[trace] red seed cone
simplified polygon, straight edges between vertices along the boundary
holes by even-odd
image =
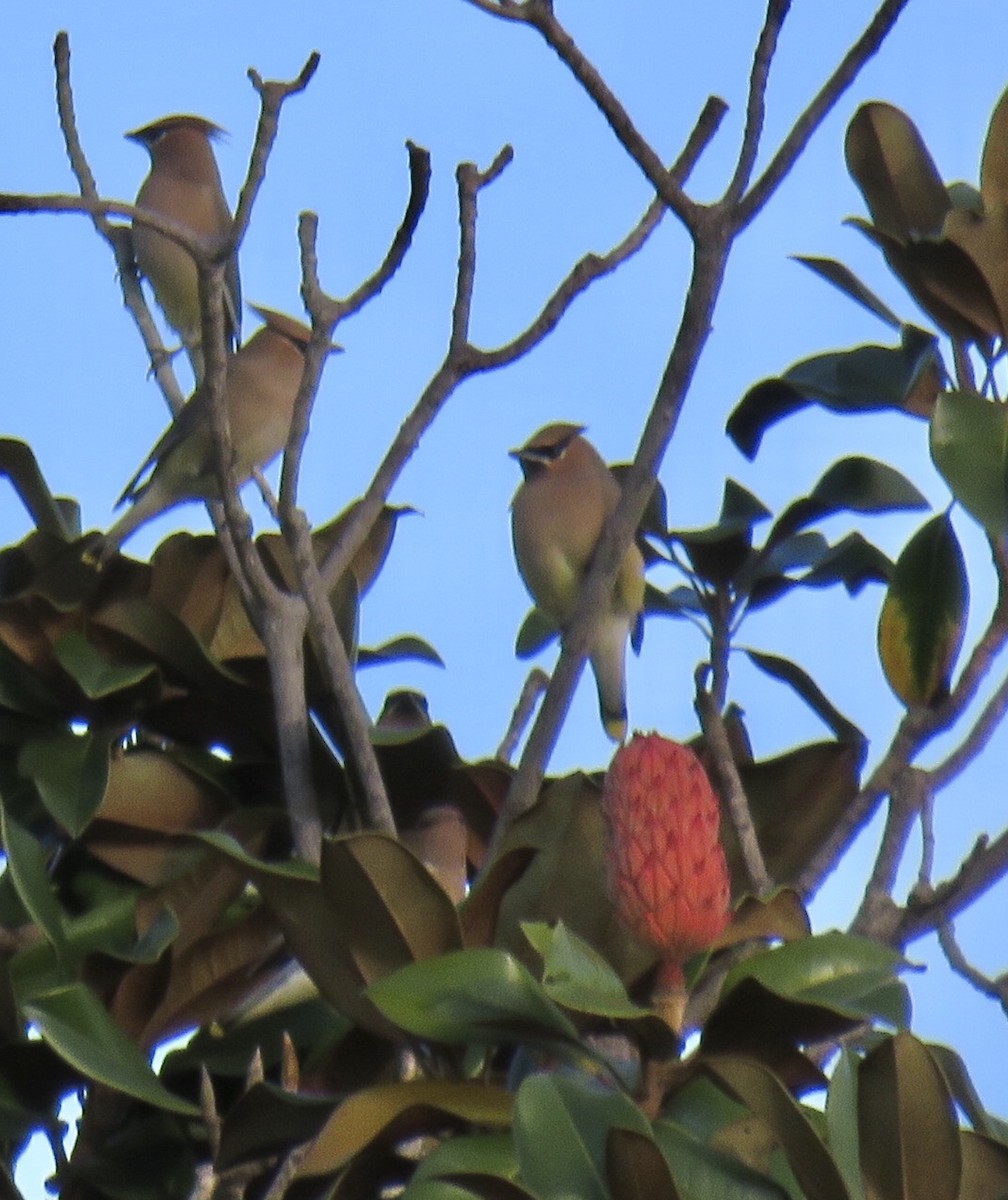
[[[634,934],[657,951],[663,960],[658,982],[659,990],[682,984],[681,964],[694,954],[711,945],[729,921],[729,878],[719,834],[719,804],[699,759],[689,748],[653,733],[636,735],[615,753],[604,781],[603,800],[609,827],[608,871],[610,892],[622,920]]]

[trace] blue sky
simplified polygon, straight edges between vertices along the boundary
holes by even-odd
[[[316,48],[322,64],[306,93],[290,100],[241,260],[246,298],[299,313],[296,218],[304,208],[319,212],[322,280],[333,293],[346,294],[379,263],[406,201],[406,138],[432,151],[432,196],[406,264],[379,299],[337,332],[348,352],[330,361],[315,411],[300,499],[319,524],[363,490],[380,455],[445,352],[456,254],[455,163],[468,158],[485,167],[505,141],[515,146],[514,164],[482,195],[473,339],[488,346],[515,335],[578,256],[616,243],[649,202],[647,185],[563,67],[529,29],[497,22],[458,0],[371,0],[366,4],[174,3],[171,12],[137,5],[127,21],[120,6],[39,0],[8,15],[0,48],[0,188],[18,191],[74,190],[55,114],[51,46],[57,29],[69,30],[79,130],[103,195],[131,201],[147,168],[146,155],[121,134],[170,112],[200,112],[231,132],[217,154],[232,201],[243,177],[258,110],[245,70],[289,79]],[[402,523],[393,554],[362,615],[365,643],[415,631],[440,649],[447,670],[412,664],[363,672],[361,684],[373,712],[391,686],[418,687],[469,758],[493,754],[528,668],[511,653],[528,601],[511,559],[508,508],[519,474],[505,452],[550,419],[578,420],[609,461],[631,456],[675,331],[688,267],[688,243],[669,217],[642,254],[577,302],[553,337],[512,368],[464,384],[405,469],[392,499],[423,511]],[[923,319],[844,217],[863,210],[842,158],[843,131],[858,102],[885,98],[913,115],[946,179],[975,179],[988,115],[1007,82],[1003,51],[1008,18],[995,0],[912,0],[889,42],[831,116],[773,202],[736,247],[706,355],[661,475],[677,527],[710,523],[729,474],[777,510],[844,453],[867,453],[899,465],[941,510],[949,496],[927,461],[925,426],[881,415],[856,422],[809,412],[771,431],[755,464],[747,463],[723,435],[725,417],[749,385],[818,350],[889,338],[888,331],[787,257],[798,252],[844,258],[906,319]],[[84,218],[38,216],[0,222],[0,320],[6,397],[1,433],[29,441],[53,490],[80,499],[86,528],[108,525],[113,501],[168,419],[133,326],[122,310],[111,258]],[[723,185],[739,133],[746,73],[763,6],[736,0],[686,6],[643,0],[617,6],[557,1],[558,13],[665,158],[674,158],[709,92],[723,95],[732,109],[694,177],[693,195],[710,198]],[[873,650],[881,591],[870,587],[856,600],[818,593],[794,597],[744,626],[743,641],[797,658],[881,751],[900,717]],[[766,146],[769,151],[869,17],[872,4],[825,5],[795,2],[769,91]],[[990,1107],[1008,1113],[1004,1016],[937,965],[913,985],[919,1032],[960,1047]],[[689,625],[653,620],[630,672],[631,724],[685,738],[695,731],[690,678],[704,647]],[[996,819],[1008,755],[1003,734],[960,785],[938,800],[939,878]],[[731,694],[744,708],[760,755],[824,735],[811,713],[737,662]],[[552,767],[603,766],[609,755],[589,680],[580,687]],[[876,841],[872,832],[824,891],[813,914],[820,928],[849,920]],[[966,950],[993,974],[1004,966],[992,921],[1004,887],[961,926]],[[979,632],[990,606],[985,549],[968,520],[955,518],[975,572],[970,633]],[[206,528],[205,513],[190,505],[138,534],[127,548],[142,555],[175,528]],[[895,555],[921,517],[867,522],[864,532]],[[6,544],[27,532],[27,518],[10,492],[0,499],[0,539]],[[937,963],[930,943],[919,943],[912,956]]]

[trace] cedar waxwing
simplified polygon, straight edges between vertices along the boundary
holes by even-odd
[[[144,146],[151,156],[151,168],[136,197],[136,205],[190,227],[194,233],[213,239],[227,236],[232,222],[211,143],[223,130],[204,118],[191,115],[172,115],[125,134],[127,138]],[[138,270],[149,282],[165,317],[181,338],[190,357],[197,382],[202,378],[201,325],[197,270],[193,258],[182,246],[147,226],[133,222],[133,243]],[[225,322],[230,341],[238,341],[241,303],[237,256],[229,262],[225,285]]]
[[[248,306],[266,323],[228,360],[224,389],[238,482],[245,483],[256,467],[264,466],[282,450],[289,434],[295,399],[301,383],[310,328],[291,317],[252,304]],[[184,500],[219,496],[207,390],[200,386],[168,427],[115,504],[131,501],[131,506],[106,534],[102,557],[106,557],[140,525]]]
[[[622,493],[618,481],[591,444],[581,436],[584,427],[557,422],[540,429],[522,448],[509,452],[520,464],[525,477],[512,500],[512,534],[518,569],[536,605],[563,630],[573,615],[582,581],[607,518],[616,506]],[[627,732],[625,653],[627,639],[640,616],[644,598],[643,557],[632,541],[625,553],[615,581],[611,605],[599,619],[589,658],[596,678],[602,722],[609,737],[622,742]]]

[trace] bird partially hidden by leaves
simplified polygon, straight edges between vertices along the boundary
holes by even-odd
[[[136,196],[135,206],[176,222],[212,244],[229,236],[232,220],[211,143],[224,133],[219,126],[202,117],[184,114],[168,116],[125,134],[127,138],[147,148],[152,165]],[[132,225],[133,246],[138,270],[148,281],[169,324],[178,333],[190,357],[197,384],[203,376],[202,329],[197,267],[193,256],[182,244],[136,219]],[[238,342],[240,333],[241,295],[237,256],[233,253],[226,266],[224,299],[226,332],[230,346]]]
[[[523,446],[510,452],[522,468],[524,478],[511,503],[513,544],[519,572],[536,606],[563,632],[574,614],[580,588],[606,521],[622,495],[618,480],[592,445],[582,435],[585,427],[568,423],[552,423],[539,430]],[[643,557],[632,541],[622,558],[609,603],[598,618],[589,655],[597,686],[601,719],[609,738],[622,742],[627,732],[625,661],[627,640],[641,619],[645,590]]]
[[[227,362],[223,396],[230,427],[236,477],[240,485],[249,479],[255,469],[266,465],[283,449],[289,435],[296,397],[301,383],[311,328],[291,317],[260,306],[249,306],[265,323]],[[220,489],[216,471],[209,389],[202,383],[170,424],[117,500],[117,507],[127,501],[131,506],[106,533],[100,559],[105,560],[141,525],[185,500],[220,497]]]

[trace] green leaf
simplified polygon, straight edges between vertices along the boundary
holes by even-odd
[[[48,876],[46,860],[41,847],[34,837],[8,813],[5,806],[0,806],[0,829],[8,867],[18,895],[26,910],[56,951],[62,964],[67,961],[68,947],[64,925],[64,916]]]
[[[749,590],[748,610],[757,609],[775,601],[782,595],[798,587],[819,589],[841,584],[852,597],[870,582],[887,583],[891,577],[893,565],[884,553],[857,532],[851,532],[832,546],[817,535],[814,544],[803,541],[813,536],[807,533],[794,535],[755,562],[751,582],[745,583]],[[806,566],[803,575],[784,574],[799,564]],[[799,539],[804,539],[799,547],[793,545]]]
[[[881,513],[923,509],[928,507],[928,502],[919,489],[899,471],[885,463],[862,456],[852,456],[835,462],[822,476],[810,494],[811,498],[822,505],[824,514],[845,511],[864,513]]]
[[[299,1169],[298,1177],[331,1175],[394,1125],[398,1139],[435,1131],[443,1126],[446,1116],[479,1126],[505,1128],[510,1126],[514,1098],[511,1093],[480,1083],[464,1081],[414,1080],[358,1089],[339,1105],[319,1131]]]
[[[636,1106],[624,1095],[603,1090],[581,1076],[530,1075],[522,1084],[516,1096],[514,1114],[514,1137],[522,1180],[542,1200],[613,1200],[606,1182],[606,1147],[609,1131],[615,1127],[629,1130],[645,1137],[650,1135],[648,1123]]]
[[[998,335],[1002,326],[997,302],[983,273],[965,250],[946,237],[929,237],[908,242],[858,218],[849,218],[846,223],[854,227],[883,251],[887,262],[917,302],[950,337],[975,342],[987,351],[991,337]],[[952,209],[947,219],[960,218],[969,210]]]
[[[123,666],[110,663],[88,640],[82,631],[70,630],[58,639],[54,647],[54,653],[61,666],[75,681],[88,699],[101,699],[134,686],[155,673],[153,663],[134,666]]]
[[[915,533],[899,557],[881,610],[878,627],[878,652],[885,676],[894,693],[908,707],[933,704],[945,698],[964,635],[968,603],[968,582],[963,554],[947,513],[933,518]]]
[[[719,1200],[788,1200],[787,1194],[781,1186],[743,1163],[736,1155],[726,1152],[693,1135],[670,1120],[660,1119],[654,1124],[654,1136],[672,1170],[673,1177],[683,1196],[698,1200],[715,1197]],[[719,1099],[723,1096],[705,1079],[701,1078],[700,1083]],[[695,1096],[697,1089],[691,1086],[690,1099]]]
[[[558,637],[560,629],[537,607],[533,607],[524,619],[516,638],[515,653],[518,658],[525,659],[532,657]]]
[[[807,1200],[849,1200],[849,1195],[836,1165],[808,1117],[773,1073],[752,1060],[731,1056],[719,1056],[705,1062],[705,1068],[718,1084],[726,1089],[769,1126],[779,1141],[792,1171]]]
[[[951,1048],[940,1044],[928,1043],[929,1051],[941,1070],[955,1102],[963,1111],[975,1129],[980,1133],[995,1138],[1008,1146],[1008,1124],[1003,1120],[990,1114],[984,1107],[961,1056]]]
[[[668,542],[679,541],[686,551],[696,573],[703,579],[722,586],[731,581],[743,568],[749,557],[752,540],[752,527],[771,516],[770,511],[751,493],[729,478],[725,484],[721,512],[717,524],[703,529],[672,531],[668,536]]]
[[[44,1041],[66,1061],[88,1078],[156,1107],[187,1116],[200,1116],[199,1108],[170,1093],[161,1083],[136,1045],[120,1030],[92,992],[82,984],[76,983],[34,997],[23,1006],[25,1018],[37,1027]]]
[[[758,952],[729,969],[722,992],[727,993],[743,979],[752,978],[781,995],[830,1006],[854,1016],[863,1017],[873,1015],[859,1002],[872,994],[881,982],[891,980],[898,969],[906,965],[905,960],[893,950],[873,940],[837,931],[831,931]]]
[[[514,1183],[518,1174],[518,1165],[511,1133],[509,1128],[507,1132],[462,1134],[445,1139],[420,1162],[413,1176],[415,1182],[447,1177],[491,1176],[496,1179]],[[409,1187],[403,1198],[411,1195]]]
[[[1003,537],[1008,531],[1008,409],[1005,405],[990,401],[971,391],[951,391],[940,394],[930,425],[930,450],[933,461],[959,503],[994,537]]]
[[[841,742],[847,742],[862,748],[866,746],[867,740],[861,730],[838,711],[808,674],[794,662],[778,656],[747,649],[743,651],[752,663],[766,674],[790,686],[823,721]]]
[[[264,862],[246,854],[234,839],[210,832],[200,838],[242,866],[272,909],[290,947],[320,991],[341,1012],[372,1030],[379,1020],[363,992],[366,985],[419,958],[442,954],[461,946],[461,931],[452,901],[419,860],[396,839],[380,833],[361,833],[323,841],[320,876],[305,864]],[[381,1022],[381,1033],[391,1032]]]
[[[543,985],[550,998],[559,1005],[573,1011],[607,1017],[616,1020],[630,1020],[647,1016],[651,1011],[632,1002],[620,978],[606,960],[585,941],[559,921],[554,926],[541,922],[522,922],[522,929],[543,960]]]
[[[367,996],[387,1019],[405,1031],[419,1037],[452,1044],[469,1042],[492,1043],[504,1041],[578,1043],[577,1030],[522,964],[506,951],[492,948],[474,948],[409,965],[369,986]]]
[[[606,1142],[606,1162],[607,1178],[612,1195],[622,1200],[679,1200],[679,1193],[673,1181],[669,1166],[659,1147],[653,1139],[638,1132],[613,1126],[609,1131]]]
[[[792,258],[810,269],[895,330],[899,331],[904,323],[845,265],[833,259],[811,256],[793,255]]]
[[[959,1196],[975,1200],[1003,1200],[1008,1192],[1008,1148],[1001,1142],[968,1130],[960,1130],[960,1145],[962,1161]]]
[[[990,121],[981,160],[980,179],[981,190],[984,206],[988,208],[1008,204],[1008,88],[998,100]]]
[[[78,837],[87,827],[100,805],[108,784],[110,751],[108,738],[91,731],[78,735],[68,731],[35,739],[24,744],[18,757],[18,770],[21,775],[33,781],[45,806],[58,823],[73,837]]]
[[[402,661],[419,661],[442,667],[444,663],[437,651],[426,640],[414,635],[403,635],[385,642],[375,648],[359,647],[357,654],[357,662],[359,666],[370,666]]]
[[[901,110],[882,102],[868,102],[858,109],[848,126],[845,142],[845,155],[848,169],[863,195],[874,222],[882,230],[902,240],[916,236],[939,233],[950,203],[940,175],[916,126]]]
[[[748,391],[730,415],[725,429],[745,457],[754,458],[766,429],[790,414],[814,403],[837,413],[860,413],[891,409],[920,415],[931,412],[929,399],[937,391],[941,368],[935,336],[912,326],[905,326],[898,346],[864,345],[849,350],[824,353],[791,365],[781,377],[763,380]]]
[[[852,1200],[865,1200],[861,1179],[858,1126],[856,1058],[849,1049],[842,1047],[831,1077],[825,1105],[825,1115],[830,1148],[850,1194]]]
[[[960,1193],[961,1150],[952,1103],[942,1075],[925,1046],[910,1034],[902,1032],[884,1041],[864,1058],[858,1073],[858,1104],[861,1166],[868,1195],[906,1200],[956,1200]]]

